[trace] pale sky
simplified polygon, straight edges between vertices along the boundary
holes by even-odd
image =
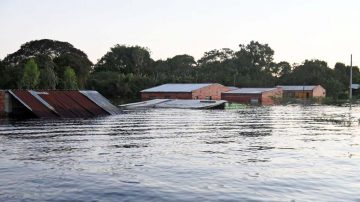
[[[151,51],[151,56],[155,59],[164,59],[179,54],[189,54],[198,59],[207,51],[214,49],[227,48],[238,50],[238,44],[248,44],[252,39],[261,43],[268,43],[275,52],[275,61],[287,61],[291,63],[300,63],[307,59],[319,59],[327,61],[331,68],[337,61],[350,64],[350,54],[353,54],[355,66],[360,63],[360,0],[354,0],[215,0],[46,0],[0,0],[0,58],[3,59],[6,55],[14,52],[19,49],[21,44],[31,40],[48,38],[68,42],[85,52],[94,63],[104,55],[114,44],[137,45],[148,47]]]

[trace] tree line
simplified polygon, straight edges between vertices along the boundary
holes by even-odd
[[[330,68],[325,61],[317,60],[306,60],[301,64],[291,64],[285,61],[275,62],[273,58],[275,51],[267,44],[262,44],[256,41],[252,41],[248,44],[240,44],[237,50],[226,48],[207,51],[198,61],[191,55],[179,55],[163,60],[155,60],[151,58],[150,49],[138,46],[115,45],[102,57],[94,64],[90,61],[85,53],[75,48],[69,43],[45,39],[26,43],[17,51],[4,58],[0,63],[0,88],[5,89],[19,88],[24,89],[94,89],[111,99],[121,102],[136,101],[140,98],[139,90],[166,83],[220,83],[227,86],[246,87],[272,87],[278,85],[322,85],[327,91],[327,96],[333,99],[345,99],[348,93],[350,67],[342,63],[336,63],[335,67]],[[353,67],[353,83],[360,83],[360,73],[358,67]]]

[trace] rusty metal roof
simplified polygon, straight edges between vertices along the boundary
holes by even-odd
[[[9,93],[17,100],[38,117],[41,118],[55,118],[59,117],[56,113],[47,107],[40,101],[34,98],[32,94],[28,91],[24,90],[9,90]]]
[[[77,91],[39,91],[38,95],[53,107],[59,115],[63,118],[86,118],[105,115],[109,115],[107,112],[97,105],[92,102],[86,97]]]
[[[38,91],[28,90],[15,90],[9,92],[20,102],[37,116],[41,118],[92,118],[90,117],[109,115],[111,114],[95,103],[78,91],[68,91],[52,90],[48,91],[42,90]]]

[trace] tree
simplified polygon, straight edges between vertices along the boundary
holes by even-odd
[[[25,65],[22,80],[21,79],[22,88],[29,89],[34,89],[38,85],[39,81],[40,72],[36,63],[34,59],[30,59]]]
[[[66,67],[64,72],[63,81],[63,85],[64,89],[69,89],[73,90],[78,88],[78,86],[76,74],[74,70],[70,67]]]
[[[336,63],[334,68],[335,74],[337,78],[347,89],[349,85],[350,67],[351,66],[346,66],[345,64],[341,63]],[[360,83],[360,75],[359,68],[355,66],[352,67],[353,83]]]
[[[194,57],[186,54],[182,54],[184,55],[177,55],[171,58],[167,59],[167,61],[170,65],[175,67],[180,68],[194,67],[196,64]]]
[[[199,64],[202,65],[209,63],[218,62],[222,62],[226,60],[234,58],[235,54],[234,51],[228,48],[224,48],[219,50],[215,49],[204,53],[204,56],[200,59],[198,61]]]
[[[275,63],[272,65],[271,66],[270,71],[272,74],[274,76],[278,78],[291,73],[292,69],[291,65],[287,62],[285,61],[281,61],[283,62]]]
[[[94,69],[96,72],[105,71],[110,71],[122,73],[134,73],[139,74],[146,71],[147,69],[153,61],[150,57],[150,52],[145,48],[138,46],[130,46],[130,47],[122,45],[115,45],[111,50],[102,57],[95,66]]]
[[[53,69],[49,67],[45,67],[44,69],[40,70],[40,88],[45,89],[56,89],[56,86],[58,82],[58,79]]]
[[[239,45],[240,49],[240,51],[236,52],[236,54],[238,58],[245,57],[250,60],[251,64],[255,67],[257,67],[263,70],[271,67],[273,60],[274,50],[270,48],[271,47],[267,44],[262,44],[256,41],[252,41],[247,45],[246,46],[242,44]]]
[[[19,50],[5,57],[3,61],[6,67],[8,76],[7,77],[8,81],[6,83],[7,88],[12,88],[21,87],[18,83],[21,79],[24,64],[31,58],[34,58],[40,70],[44,69],[47,67],[52,68],[55,72],[58,78],[62,79],[64,71],[67,66],[71,66],[75,70],[77,77],[79,86],[82,88],[85,84],[93,65],[84,52],[76,48],[72,45],[70,43],[53,40],[45,39],[41,39],[28,42],[22,45]],[[62,84],[61,82],[58,82],[58,88],[60,88]]]
[[[88,56],[78,53],[65,53],[54,59],[54,63],[56,64],[55,69],[55,70],[60,78],[62,76],[61,72],[65,71],[66,67],[70,66],[75,71],[77,78],[78,85],[80,88],[84,88],[87,80],[90,74],[93,65],[87,57]]]

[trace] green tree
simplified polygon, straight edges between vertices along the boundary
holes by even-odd
[[[46,39],[41,39],[28,42],[22,45],[19,50],[6,56],[3,61],[6,67],[6,81],[5,81],[7,88],[14,88],[21,87],[21,79],[24,65],[29,58],[34,58],[40,70],[50,67],[54,70],[59,80],[63,80],[64,71],[67,66],[71,66],[75,70],[79,87],[83,88],[89,75],[93,65],[84,52],[76,48],[68,42],[64,42]],[[57,88],[62,88],[63,82],[58,82]]]
[[[287,62],[285,61],[281,61],[283,62],[275,63],[272,65],[271,64],[271,68],[270,70],[273,76],[277,77],[277,78],[287,75],[291,73],[292,69],[291,65]]]
[[[63,81],[63,85],[64,89],[78,89],[78,86],[76,74],[74,70],[70,67],[66,67],[64,72]]]
[[[88,78],[92,69],[93,64],[90,61],[85,54],[81,54],[81,53],[76,52],[74,53],[65,53],[57,57],[53,60],[56,65],[55,67],[55,71],[59,77],[62,77],[62,72],[65,71],[66,67],[69,66],[75,71],[77,78],[78,87],[82,89],[83,88],[85,87],[86,81]]]
[[[56,89],[56,86],[58,82],[58,79],[53,69],[52,68],[47,66],[47,67],[43,68],[45,69],[40,70],[40,88],[45,89]]]
[[[139,74],[147,71],[147,69],[153,61],[150,57],[150,52],[145,48],[137,46],[130,46],[130,47],[122,45],[115,45],[111,50],[102,57],[95,66],[94,70],[97,72],[104,71],[112,71],[122,73],[134,73]]]
[[[228,48],[224,48],[219,50],[215,49],[204,53],[204,56],[200,59],[198,61],[199,64],[202,65],[209,63],[218,62],[222,62],[226,60],[231,59],[235,57],[235,55],[234,51]]]
[[[40,72],[36,63],[34,59],[33,58],[29,60],[28,61],[25,65],[22,80],[21,79],[22,88],[31,89],[32,89],[36,88],[39,82]]]
[[[261,68],[262,69],[266,69],[270,68],[273,63],[273,59],[274,51],[268,44],[262,44],[256,41],[252,41],[247,45],[246,46],[242,44],[239,45],[240,49],[240,51],[236,52],[236,54],[238,58],[245,57],[245,58],[250,60],[251,64],[255,67]]]

